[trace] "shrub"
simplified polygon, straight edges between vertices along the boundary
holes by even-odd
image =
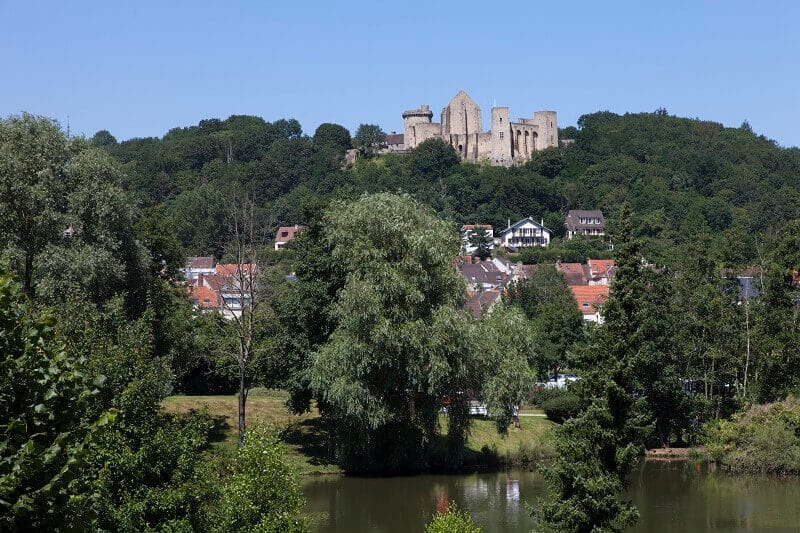
[[[450,502],[445,511],[436,513],[430,523],[426,526],[425,533],[480,533],[481,529],[475,524],[473,519],[466,511],[460,510],[454,502]]]
[[[283,448],[276,435],[265,427],[251,426],[248,430],[244,445],[238,450],[233,471],[227,479],[222,491],[222,497],[217,516],[216,530],[226,532],[245,531],[297,533],[307,531],[307,525],[300,515],[305,503],[300,489],[297,475],[285,462]]]
[[[538,388],[531,391],[530,400],[532,404],[540,407],[549,400],[570,395],[569,391],[564,388],[548,387],[538,386]]]
[[[570,418],[576,417],[580,410],[580,402],[578,397],[568,393],[563,395],[557,396],[545,402],[541,405],[548,419],[559,424]]]
[[[728,469],[739,472],[751,472],[781,474],[789,474],[800,473],[800,400],[792,397],[784,401],[754,406],[730,420],[719,421],[704,428],[701,436],[710,457]]]

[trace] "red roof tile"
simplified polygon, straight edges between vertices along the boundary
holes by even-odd
[[[594,314],[597,310],[606,300],[609,294],[609,287],[606,285],[596,285],[592,286],[584,285],[571,285],[570,289],[576,302],[580,311],[584,314]]]

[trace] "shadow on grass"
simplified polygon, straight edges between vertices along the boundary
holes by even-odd
[[[281,439],[289,445],[296,448],[299,453],[307,457],[310,465],[328,465],[334,463],[333,450],[328,436],[327,425],[320,417],[305,420],[292,424],[281,432]]]

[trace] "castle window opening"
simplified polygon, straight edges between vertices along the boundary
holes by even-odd
[[[499,133],[499,138],[502,140],[504,137],[504,133],[505,132],[501,131]]]

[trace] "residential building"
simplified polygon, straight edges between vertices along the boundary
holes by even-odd
[[[537,222],[531,217],[527,217],[512,225],[509,220],[508,227],[500,232],[500,241],[502,246],[509,249],[517,249],[525,247],[540,246],[545,247],[549,245],[552,235],[552,231],[545,227],[543,221]]]
[[[469,310],[474,319],[479,319],[485,315],[490,313],[494,305],[500,300],[501,292],[498,288],[479,292],[469,295],[465,303],[465,308]]]
[[[496,263],[492,261],[483,261],[475,263],[464,263],[460,265],[459,270],[466,282],[468,287],[468,292],[478,292],[483,290],[494,289],[498,288],[504,285],[509,276],[507,271],[498,267]]]
[[[603,214],[601,210],[570,210],[567,215],[565,222],[567,230],[567,239],[571,239],[577,236],[581,236],[600,237],[605,235]]]
[[[603,324],[602,307],[609,295],[609,289],[608,285],[583,285],[581,286],[569,286],[575,301],[585,321],[592,322],[599,324]]]
[[[587,259],[588,274],[587,279],[589,285],[608,285],[615,275],[616,269],[615,261],[610,259]]]
[[[479,224],[475,225],[470,224],[461,226],[461,231],[462,251],[466,254],[473,254],[478,248],[471,242],[474,234],[481,232],[488,232],[488,237],[490,238],[491,242],[489,249],[494,249],[494,236],[493,227],[490,225],[481,225]]]
[[[196,279],[201,275],[207,275],[215,273],[214,260],[213,256],[193,256],[186,259],[185,267],[181,270],[188,281]]]
[[[567,281],[567,284],[571,286],[588,285],[587,278],[587,270],[586,265],[582,265],[581,263],[563,263],[559,261],[556,264],[556,269],[563,274]]]
[[[252,289],[255,285],[254,277],[258,270],[255,264],[223,264],[213,265],[213,257],[193,257],[188,259],[186,266],[183,270],[187,278],[188,297],[200,310],[220,312],[226,319],[241,316],[243,310],[249,303],[252,297]]]
[[[295,238],[297,233],[305,227],[298,225],[293,226],[287,226],[278,228],[275,239],[274,250],[280,250],[285,249],[289,243]]]

